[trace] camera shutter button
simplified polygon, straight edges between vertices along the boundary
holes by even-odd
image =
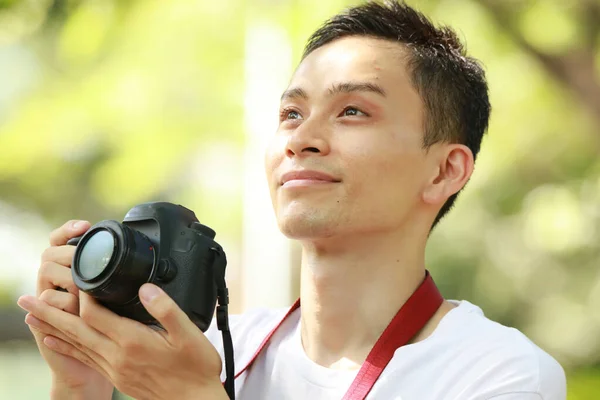
[[[174,263],[168,259],[161,259],[158,264],[158,266],[156,278],[162,281],[166,282],[171,280],[175,277],[177,273],[177,269]]]

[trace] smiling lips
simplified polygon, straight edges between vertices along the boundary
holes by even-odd
[[[306,170],[301,171],[291,171],[284,174],[281,178],[281,186],[286,188],[293,187],[319,185],[331,183],[337,183],[341,181],[332,176],[322,172]]]

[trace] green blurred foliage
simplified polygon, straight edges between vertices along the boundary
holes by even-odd
[[[567,375],[568,387],[568,400],[592,400],[598,398],[598,394],[600,394],[600,368],[591,369],[581,369]]]
[[[14,301],[15,294],[14,287],[14,282],[8,282],[0,281],[0,309],[11,306],[12,308]]]
[[[177,194],[200,199],[209,196],[218,205],[238,202],[203,189],[201,181],[194,189],[187,186],[196,159],[211,143],[228,144],[232,152],[241,152],[242,145],[243,35],[243,24],[233,24],[223,30],[222,19],[243,20],[242,9],[229,1],[211,8],[194,1],[167,2],[155,1],[124,2],[86,1],[73,8],[62,24],[54,26],[53,36],[35,37],[24,40],[26,47],[19,50],[27,55],[13,61],[28,63],[33,57],[35,88],[8,106],[10,113],[5,111],[0,146],[4,151],[0,161],[0,189],[5,200],[42,213],[56,223],[77,216],[94,219],[123,214],[129,206],[155,197],[168,198]]]
[[[296,63],[308,35],[338,9],[360,1],[283,0],[279,1],[117,0],[3,0],[0,9],[0,200],[39,214],[55,226],[72,217],[93,220],[121,217],[131,205],[156,198],[186,204],[212,227],[240,239],[242,195],[240,181],[243,170],[245,59],[246,34],[249,27],[262,23],[278,27],[286,33]],[[518,328],[562,362],[569,372],[569,400],[591,399],[600,393],[600,370],[591,367],[600,363],[600,76],[600,2],[593,0],[562,1],[558,0],[427,0],[410,2],[437,20],[455,27],[472,55],[481,60],[487,70],[493,111],[489,134],[485,138],[474,176],[449,217],[433,232],[428,250],[428,264],[446,297],[468,300],[482,307],[490,318]],[[216,183],[213,176],[232,178],[234,185]]]

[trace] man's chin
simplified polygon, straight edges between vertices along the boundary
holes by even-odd
[[[284,235],[290,239],[299,240],[316,240],[329,238],[335,235],[334,222],[312,217],[303,217],[297,216],[292,218],[288,216],[287,218],[283,218],[278,221],[279,228]]]

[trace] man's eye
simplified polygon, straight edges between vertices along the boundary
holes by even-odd
[[[361,111],[354,107],[347,107],[343,110],[342,115],[343,116],[357,116],[361,115],[363,116],[367,116],[367,114]]]
[[[288,120],[293,120],[302,119],[302,118],[301,114],[297,111],[292,109],[285,109],[280,112],[280,119],[281,121]]]

